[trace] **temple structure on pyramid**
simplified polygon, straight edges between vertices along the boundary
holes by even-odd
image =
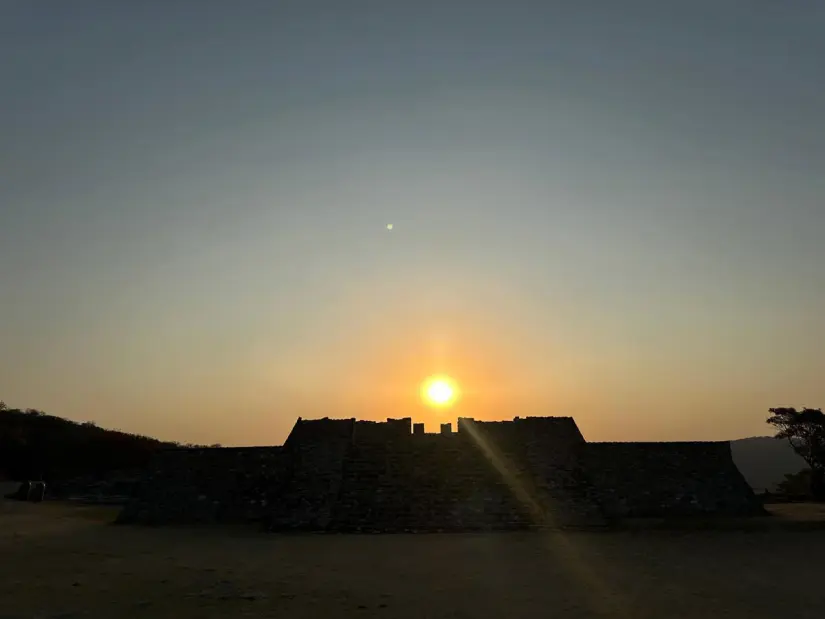
[[[629,517],[676,517],[763,514],[763,508],[732,460],[729,442],[587,443],[572,417],[517,417],[511,421],[483,422],[460,417],[455,433],[450,424],[443,424],[439,434],[425,434],[423,424],[413,424],[410,418],[374,422],[351,419],[298,420],[283,446],[232,448],[179,448],[158,452],[132,500],[124,507],[118,521],[149,524],[258,522],[270,530],[377,532],[487,530],[556,527],[602,527]]]

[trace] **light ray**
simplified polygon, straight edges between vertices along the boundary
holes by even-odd
[[[463,418],[459,432],[466,432],[501,477],[513,495],[528,511],[535,528],[552,530],[552,532],[541,533],[542,544],[549,552],[557,554],[564,565],[568,566],[574,577],[586,584],[594,594],[588,598],[594,611],[604,617],[619,617],[630,619],[633,615],[630,610],[630,606],[625,596],[608,585],[587,562],[582,553],[577,549],[571,536],[565,533],[555,518],[553,504],[543,504],[528,488],[518,475],[517,470],[508,459],[480,429],[473,420]]]

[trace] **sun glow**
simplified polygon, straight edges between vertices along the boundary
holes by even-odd
[[[421,391],[423,400],[429,405],[439,407],[446,407],[452,405],[458,397],[458,390],[454,382],[449,377],[443,376],[435,376],[429,378],[423,383]]]

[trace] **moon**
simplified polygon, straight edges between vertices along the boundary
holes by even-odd
[[[391,224],[387,224],[386,228],[391,231],[393,228],[393,224],[389,223]]]

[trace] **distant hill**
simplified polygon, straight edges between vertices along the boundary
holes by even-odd
[[[25,410],[3,408],[0,411],[0,476],[15,480],[36,479],[42,475],[47,483],[79,476],[103,477],[114,471],[142,469],[156,449],[177,445],[143,436],[99,428],[93,423],[78,423],[31,409]]]
[[[754,437],[730,441],[734,461],[748,482],[755,491],[760,492],[766,489],[773,490],[776,484],[783,481],[785,474],[792,474],[808,467],[805,461],[795,453],[786,440],[779,440],[772,437]]]

